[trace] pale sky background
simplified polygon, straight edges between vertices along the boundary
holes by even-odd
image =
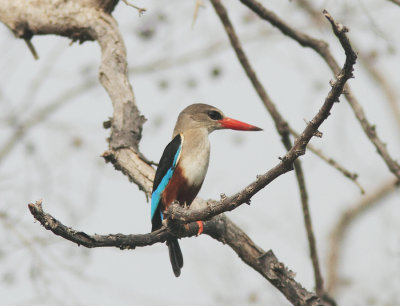
[[[175,279],[170,266],[167,248],[164,244],[124,251],[115,248],[91,249],[80,247],[45,230],[29,213],[27,204],[43,198],[43,209],[67,225],[87,233],[147,233],[150,229],[149,206],[143,193],[123,175],[99,157],[107,148],[108,131],[102,128],[102,122],[112,115],[112,106],[107,94],[97,81],[100,52],[97,43],[71,44],[69,39],[53,36],[33,37],[33,43],[40,57],[36,62],[23,41],[15,38],[5,26],[0,26],[0,91],[0,151],[17,127],[66,95],[71,95],[61,106],[32,128],[0,163],[0,305],[173,305],[290,305],[282,294],[256,272],[244,264],[232,250],[207,236],[180,240],[185,262],[181,277]],[[210,137],[212,147],[209,171],[199,195],[203,198],[218,199],[221,193],[233,194],[278,163],[278,157],[285,153],[272,121],[244,73],[227,41],[226,34],[210,3],[206,1],[193,28],[192,21],[195,1],[135,1],[136,5],[148,8],[140,18],[135,10],[120,2],[113,14],[119,24],[127,47],[130,76],[139,109],[146,118],[140,150],[149,159],[158,161],[165,146],[169,142],[178,113],[189,104],[201,102],[219,107],[226,115],[264,128],[263,132],[216,131]],[[303,48],[252,14],[237,1],[226,0],[225,4],[252,64],[266,89],[284,117],[297,131],[301,131],[318,110],[330,88],[331,72],[315,52]],[[354,223],[346,237],[339,268],[342,284],[335,297],[339,305],[400,305],[400,194],[397,189]],[[244,205],[227,214],[264,250],[272,249],[278,258],[296,273],[296,280],[310,290],[314,290],[313,275],[296,180],[293,171],[279,178],[253,197],[251,206]],[[313,1],[319,10],[325,9],[350,29],[349,38],[365,53],[378,52],[377,65],[395,91],[399,103],[400,66],[399,53],[400,31],[400,8],[389,1],[327,1]],[[343,97],[321,129],[324,138],[313,139],[312,143],[350,170],[359,174],[359,181],[369,194],[384,182],[394,178],[363,132]],[[325,277],[330,233],[342,212],[357,203],[362,197],[357,186],[311,153],[302,157],[321,267]],[[399,128],[380,89],[359,62],[350,85],[392,156],[399,161],[400,151]],[[329,27],[315,25],[307,14],[292,1],[261,1],[297,29],[327,41],[341,65],[344,58],[343,51]],[[153,31],[151,38],[143,39],[137,33]],[[174,63],[182,57],[193,59],[184,64]],[[159,61],[171,62],[173,67],[163,68]],[[211,77],[215,67],[221,71],[220,77]],[[80,93],[80,87],[87,82],[88,86]],[[152,64],[153,70],[142,70]]]

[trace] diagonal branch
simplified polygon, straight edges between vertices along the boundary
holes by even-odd
[[[245,203],[249,203],[252,197],[258,192],[279,176],[293,169],[293,164],[298,157],[305,154],[307,145],[323,122],[327,119],[334,104],[338,102],[347,81],[353,77],[353,67],[356,61],[357,57],[345,33],[349,30],[342,25],[335,22],[329,14],[325,11],[325,15],[330,22],[334,31],[346,53],[346,60],[342,69],[335,79],[330,82],[332,87],[327,96],[323,105],[306,127],[299,137],[295,141],[293,147],[281,158],[281,162],[263,175],[258,176],[256,180],[244,188],[239,192],[232,196],[223,198],[219,201],[208,201],[194,207],[186,208],[180,206],[176,204],[170,206],[167,212],[170,218],[184,223],[191,222],[198,220],[206,220],[218,214],[232,210]]]
[[[306,34],[292,28],[274,13],[268,10],[261,4],[255,0],[239,0],[245,5],[254,12],[261,18],[267,21],[280,30],[284,34],[290,37],[304,47],[311,48],[323,58],[334,74],[338,74],[340,70],[340,67],[331,53],[327,43],[309,36]],[[350,88],[346,84],[344,94],[362,128],[367,136],[373,144],[385,162],[390,171],[400,180],[400,166],[390,155],[384,142],[378,137],[375,126],[370,123],[367,118],[363,109],[358,101],[353,94]]]

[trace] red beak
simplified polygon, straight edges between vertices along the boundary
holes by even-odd
[[[220,120],[219,121],[222,127],[222,128],[235,130],[250,131],[261,131],[262,129],[258,127],[239,121],[228,117],[227,117]]]

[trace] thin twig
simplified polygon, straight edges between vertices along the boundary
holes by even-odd
[[[24,40],[33,56],[36,61],[37,59],[38,61],[39,57],[37,53],[36,50],[31,41],[31,39],[24,39]]]
[[[146,8],[141,8],[132,4],[127,0],[122,0],[126,5],[134,8],[137,10],[138,10],[139,16],[141,16],[145,11],[146,13]]]
[[[192,28],[193,30],[196,21],[197,21],[199,9],[202,8],[204,8],[204,4],[202,0],[196,0],[195,7],[193,15],[192,24]]]
[[[364,188],[360,184],[357,179],[359,175],[348,170],[343,166],[338,163],[337,161],[332,158],[328,157],[319,149],[318,149],[311,144],[307,144],[307,149],[308,149],[320,158],[336,169],[356,184],[360,190],[361,194],[364,194],[365,192]],[[290,132],[293,136],[298,137],[299,137],[299,133],[298,133],[290,127]]]
[[[340,257],[340,252],[343,248],[342,245],[350,226],[354,224],[354,221],[360,217],[366,212],[380,203],[385,197],[389,195],[399,187],[396,183],[396,181],[391,180],[383,184],[370,194],[355,205],[346,210],[341,216],[331,232],[330,239],[330,247],[328,255],[328,267],[327,288],[329,293],[333,294],[338,285],[338,268]]]

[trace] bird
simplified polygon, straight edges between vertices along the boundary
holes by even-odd
[[[261,131],[261,128],[230,118],[225,116],[223,112],[217,108],[206,104],[198,103],[187,106],[179,115],[173,133],[172,140],[165,148],[158,165],[153,183],[151,202],[151,212],[152,232],[162,227],[162,222],[164,219],[164,213],[172,203],[177,201],[182,206],[189,206],[197,195],[203,183],[208,169],[210,154],[210,146],[208,135],[215,130],[226,129],[249,131]],[[166,241],[169,251],[169,256],[173,271],[176,277],[180,276],[183,265],[183,256],[177,238],[170,238]],[[198,220],[199,228],[199,235],[203,231],[203,226],[202,222]]]

